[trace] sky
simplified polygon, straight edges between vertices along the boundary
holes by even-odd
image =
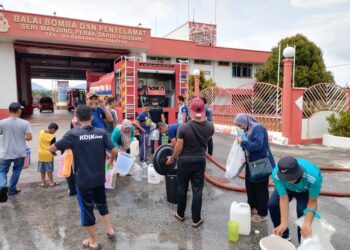
[[[0,0],[6,10],[10,10],[52,15],[55,10],[58,16],[88,20],[97,20],[101,18],[103,22],[136,26],[140,23],[143,27],[152,28],[152,36],[162,37],[180,25],[190,20],[213,23],[217,23],[217,46],[269,51],[278,44],[278,41],[286,37],[301,33],[307,37],[321,48],[327,68],[332,71],[337,84],[343,86],[350,81],[350,50],[348,45],[350,40],[350,0],[207,0],[130,0],[126,1],[118,0],[62,0],[58,1],[50,0]],[[215,13],[215,1],[216,3],[216,16]]]

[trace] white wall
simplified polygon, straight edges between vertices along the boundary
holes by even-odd
[[[189,23],[187,23],[179,27],[173,31],[168,34],[164,36],[164,38],[168,38],[172,39],[183,40],[189,41]]]
[[[217,61],[212,61],[212,65],[208,65],[194,64],[194,60],[190,59],[190,71],[191,75],[194,69],[198,69],[204,71],[210,71],[210,76],[207,76],[207,79],[212,78],[216,83],[218,87],[227,88],[237,88],[241,86],[242,85],[254,82],[256,80],[254,76],[259,65],[253,64],[252,73],[252,78],[233,78],[232,75],[232,63],[230,62],[229,66],[219,66]]]
[[[329,126],[326,117],[332,114],[337,114],[336,112],[332,111],[323,111],[316,113],[313,115],[308,119],[302,119],[302,139],[314,139],[323,138],[324,133],[325,134],[329,134],[328,132],[328,128]]]
[[[0,100],[0,109],[8,109],[8,105],[12,102],[17,100],[17,85],[16,76],[15,53],[14,48],[12,42],[0,42],[0,87],[1,91]]]

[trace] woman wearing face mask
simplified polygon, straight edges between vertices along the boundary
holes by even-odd
[[[133,126],[131,121],[130,121],[126,119],[124,120],[123,120],[122,124],[115,127],[112,134],[112,141],[117,149],[120,151],[130,153],[130,145],[134,138],[134,126]]]
[[[234,124],[243,130],[238,135],[237,139],[245,153],[247,162],[253,162],[267,157],[273,167],[275,166],[275,162],[269,146],[267,129],[249,114],[239,114],[235,117]],[[269,175],[263,177],[258,179],[252,178],[248,165],[246,171],[245,183],[248,197],[248,203],[250,206],[253,214],[251,220],[258,223],[267,220],[268,208],[268,201],[269,197],[268,188]]]

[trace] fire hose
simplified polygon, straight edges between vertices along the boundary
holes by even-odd
[[[220,188],[238,192],[246,192],[246,188],[241,186],[237,186],[229,184],[224,183],[211,176],[206,172],[205,173],[205,179],[210,183]],[[339,192],[322,190],[320,194],[324,196],[341,197],[350,197],[350,192]],[[345,172],[350,172],[350,168],[347,168],[333,167],[326,166],[324,167],[319,168],[324,171]],[[212,157],[208,154],[206,154],[207,159],[220,169],[226,172],[226,168]],[[270,187],[274,187],[274,185],[270,180],[269,185]],[[239,178],[243,179],[246,178],[242,175],[240,175]]]

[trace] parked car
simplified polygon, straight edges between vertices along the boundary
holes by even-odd
[[[54,107],[53,103],[52,98],[48,97],[42,97],[39,102],[39,108],[40,112],[47,110],[49,110],[53,112],[54,112]]]

